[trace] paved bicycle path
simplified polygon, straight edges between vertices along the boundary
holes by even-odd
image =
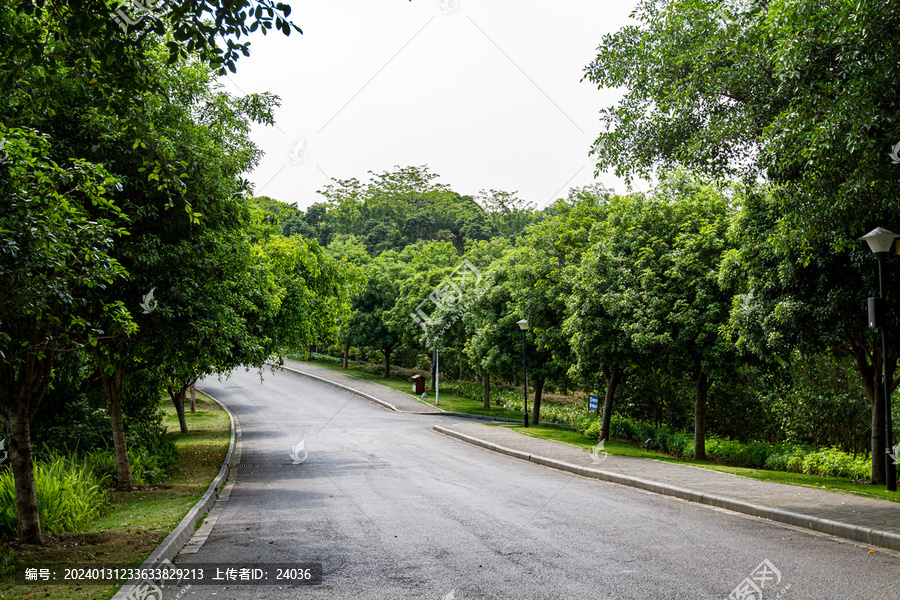
[[[759,481],[701,468],[674,464],[652,459],[591,453],[574,446],[524,435],[503,427],[464,422],[435,425],[433,430],[488,449],[577,474],[631,486],[814,530],[840,537],[900,551],[900,503],[806,487]],[[381,385],[301,362],[286,360],[285,365],[293,370],[355,390],[403,412],[442,412],[438,408],[423,403],[413,396]]]

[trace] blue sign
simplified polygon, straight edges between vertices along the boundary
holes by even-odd
[[[599,397],[596,395],[591,394],[589,397],[589,411],[597,411],[598,407]]]

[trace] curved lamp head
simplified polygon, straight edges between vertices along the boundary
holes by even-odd
[[[524,331],[528,329],[528,321],[525,319],[523,319],[517,322],[517,323],[520,329]]]
[[[899,235],[888,230],[882,227],[878,227],[858,239],[866,241],[873,253],[877,254],[889,252],[893,243],[895,238],[900,237]]]

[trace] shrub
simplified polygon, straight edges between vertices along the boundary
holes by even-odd
[[[313,360],[337,364],[342,364],[343,361],[342,358],[335,357],[327,354],[323,354],[318,352],[310,352],[307,360]]]
[[[54,455],[49,460],[37,462],[34,469],[39,516],[43,532],[50,534],[80,531],[89,526],[101,513],[109,500],[104,488],[104,480],[96,476],[84,461],[76,458]],[[17,516],[14,481],[11,469],[0,471],[0,535],[13,538],[17,533]]]
[[[163,480],[173,469],[177,461],[177,448],[171,440],[163,433],[158,435],[145,434],[141,444],[129,447],[129,463],[133,485],[144,485],[157,483]],[[117,478],[117,471],[114,451],[110,449],[93,451],[85,455],[83,459],[85,466],[98,478],[115,482]]]
[[[167,431],[161,414],[157,414],[156,420],[133,425],[129,429],[127,439],[130,449],[130,455],[143,456],[143,464],[146,468],[148,474],[153,473],[146,483],[157,483],[174,468],[178,458],[177,448],[172,439],[167,435]]]
[[[742,442],[716,436],[707,436],[706,451],[708,459],[728,459],[749,467],[862,480],[872,476],[869,461],[865,455],[854,456],[836,448],[820,449],[797,446],[782,446],[759,442]],[[610,437],[630,440],[641,443],[647,442],[648,449],[662,451],[679,457],[692,458],[694,447],[693,434],[664,426],[657,427],[649,423],[613,414],[610,424]],[[587,417],[582,415],[574,420],[577,429],[587,437],[600,437],[601,420],[592,415]]]
[[[841,477],[853,479],[868,479],[871,475],[870,463],[862,454],[855,457],[836,448],[829,448],[810,453],[803,457],[801,464],[802,472],[806,474],[834,477]]]
[[[769,455],[765,463],[765,468],[788,472],[796,472],[798,473],[802,471],[801,463],[805,454],[811,451],[798,446],[790,446],[781,448],[777,451]]]

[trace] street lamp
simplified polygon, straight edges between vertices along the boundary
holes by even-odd
[[[528,385],[527,374],[526,345],[526,332],[528,328],[528,323],[526,319],[522,319],[516,323],[522,331],[523,345],[523,363],[524,385],[524,427],[528,427],[528,414],[527,397]]]
[[[896,468],[891,454],[893,446],[891,403],[891,386],[888,380],[888,369],[884,289],[883,275],[885,259],[898,235],[880,226],[863,236],[860,240],[865,240],[878,260],[879,286],[879,299],[869,298],[869,318],[871,327],[880,327],[882,338],[882,373],[886,432],[885,443],[885,467],[886,489],[890,491],[897,491]]]

